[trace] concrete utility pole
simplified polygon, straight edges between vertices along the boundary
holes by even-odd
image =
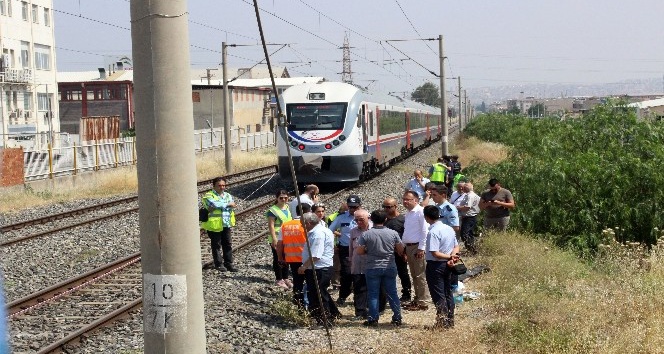
[[[467,119],[468,119],[470,111],[469,102],[467,95],[467,90],[463,90],[464,94],[464,114],[466,118]]]
[[[445,87],[444,61],[443,42],[443,36],[439,34],[439,48],[440,70],[441,111],[442,127],[442,156],[449,154],[448,147],[448,135],[449,125],[447,107],[447,103]]]
[[[462,112],[461,99],[462,101],[461,94],[461,77],[457,75],[458,85],[458,111],[459,131],[463,130],[464,126],[464,122],[462,116]]]
[[[136,106],[136,125],[138,160],[138,183],[139,217],[143,281],[143,321],[145,353],[206,353],[206,343],[199,230],[196,208],[197,203],[196,174],[193,134],[194,129],[192,113],[192,88],[190,80],[190,69],[187,0],[151,1],[131,0],[131,26]]]
[[[224,137],[225,145],[224,143],[225,160],[226,172],[231,173],[233,169],[231,154],[231,123],[229,90],[228,89],[227,62],[227,46],[226,42],[222,42],[222,61],[224,100],[223,98],[224,112]]]

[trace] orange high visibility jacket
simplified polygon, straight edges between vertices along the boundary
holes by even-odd
[[[306,240],[305,231],[299,219],[295,219],[286,222],[281,225],[282,240],[283,244],[285,262],[290,263],[302,263],[302,252],[304,248]]]

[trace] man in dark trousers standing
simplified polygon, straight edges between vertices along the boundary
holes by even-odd
[[[384,226],[399,233],[400,240],[403,236],[405,218],[404,215],[399,213],[396,199],[392,198],[386,198],[383,202],[382,206],[387,215],[387,219],[385,222]],[[403,256],[395,255],[396,266],[402,289],[400,301],[404,303],[411,301],[411,290],[412,286],[409,273],[408,272],[408,266],[405,254],[404,252]]]

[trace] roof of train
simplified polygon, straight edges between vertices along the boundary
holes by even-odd
[[[333,98],[329,98],[334,100],[341,96],[351,98],[358,91],[362,92],[364,100],[377,103],[414,109],[418,109],[431,112],[440,112],[440,108],[430,106],[414,101],[386,94],[371,92],[363,88],[355,86],[350,84],[338,82],[328,82],[311,83],[296,85],[284,91],[284,97],[303,92],[315,92],[316,88],[327,89],[334,89]]]

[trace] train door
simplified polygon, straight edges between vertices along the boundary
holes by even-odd
[[[406,137],[406,149],[409,150],[411,146],[411,138],[410,119],[410,114],[407,110],[405,113],[405,117]]]
[[[375,130],[376,152],[376,156],[378,160],[382,163],[381,147],[380,140],[380,128],[379,130],[380,124],[380,110],[378,106],[376,106],[375,109],[375,116],[374,114],[375,122]]]
[[[360,113],[358,119],[361,125],[362,137],[363,153],[368,153],[368,144],[367,121],[367,113],[368,109],[366,104],[362,104],[360,109]]]

